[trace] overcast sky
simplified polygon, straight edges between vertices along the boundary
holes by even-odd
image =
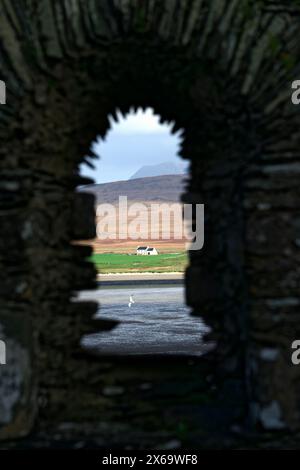
[[[138,170],[145,165],[153,165],[169,161],[180,164],[183,161],[177,156],[180,142],[180,137],[179,133],[171,136],[170,129],[166,124],[162,125],[159,122],[159,117],[153,113],[153,109],[147,109],[144,113],[141,109],[136,113],[131,113],[127,115],[125,119],[120,114],[117,122],[111,120],[111,128],[107,134],[105,141],[99,140],[92,145],[93,150],[99,155],[100,159],[93,161],[96,166],[95,170],[91,170],[87,165],[83,164],[80,169],[82,175],[90,177],[94,179],[96,183],[101,183],[128,179]]]

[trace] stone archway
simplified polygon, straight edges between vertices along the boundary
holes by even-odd
[[[6,335],[16,341],[19,323],[25,324],[17,344],[23,345],[27,371],[15,378],[16,382],[26,384],[3,427],[2,436],[26,434],[34,419],[40,429],[58,426],[59,422],[90,420],[95,414],[107,423],[123,421],[116,411],[120,398],[110,394],[99,398],[99,391],[112,383],[124,384],[123,407],[133,384],[138,381],[133,367],[128,366],[126,380],[117,366],[85,357],[78,345],[81,335],[96,327],[91,319],[96,307],[93,303],[74,304],[70,300],[74,291],[94,287],[95,272],[87,260],[89,249],[72,245],[71,240],[93,237],[94,231],[93,199],[88,195],[75,195],[76,186],[83,183],[77,175],[78,166],[97,133],[104,135],[108,127],[107,115],[119,108],[125,113],[132,106],[152,107],[166,120],[174,120],[185,132],[182,156],[191,160],[191,180],[184,199],[190,202],[204,202],[206,208],[205,251],[193,254],[186,278],[187,300],[196,315],[199,311],[211,326],[218,346],[212,357],[204,358],[193,370],[193,386],[199,389],[198,373],[218,383],[218,394],[201,384],[209,398],[226,417],[221,424],[250,421],[269,430],[297,427],[299,421],[297,399],[298,375],[288,361],[290,344],[297,333],[296,321],[298,269],[295,264],[298,256],[294,242],[297,226],[292,216],[296,209],[297,162],[299,139],[297,132],[299,117],[290,104],[289,90],[291,78],[298,65],[298,23],[280,3],[268,7],[258,2],[213,1],[173,2],[145,1],[138,5],[133,1],[35,1],[3,2],[1,19],[2,77],[7,83],[7,105],[1,107],[2,205],[4,242],[1,259],[6,273],[1,301]],[[227,397],[233,394],[239,402],[238,413],[228,411]],[[144,401],[141,397],[136,420],[142,430]],[[284,243],[280,237],[283,226],[288,226]],[[150,365],[158,376],[163,366]],[[97,327],[108,328],[114,326],[101,321]],[[288,397],[284,392],[282,382],[289,388]],[[39,406],[31,407],[37,394]],[[200,418],[199,427],[209,433]],[[200,404],[202,420],[206,405]],[[21,6],[27,14],[20,15]],[[168,423],[168,411],[163,418]]]

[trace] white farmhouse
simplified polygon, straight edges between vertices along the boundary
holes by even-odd
[[[139,255],[158,255],[157,249],[153,247],[143,246],[139,246],[136,251],[136,254]]]
[[[136,254],[139,255],[146,255],[146,254],[148,247],[146,246],[139,246],[136,250]]]
[[[148,247],[147,250],[147,255],[158,255],[158,253],[156,249],[157,248],[152,247]]]

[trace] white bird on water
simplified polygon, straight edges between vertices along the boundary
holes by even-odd
[[[130,306],[135,303],[134,298],[133,300],[133,295],[130,295],[129,304],[128,302],[128,307],[132,307]]]

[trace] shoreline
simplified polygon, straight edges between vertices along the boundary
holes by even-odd
[[[109,282],[132,281],[184,281],[184,272],[156,273],[151,272],[135,273],[126,273],[118,273],[98,274],[97,279],[102,283]]]

